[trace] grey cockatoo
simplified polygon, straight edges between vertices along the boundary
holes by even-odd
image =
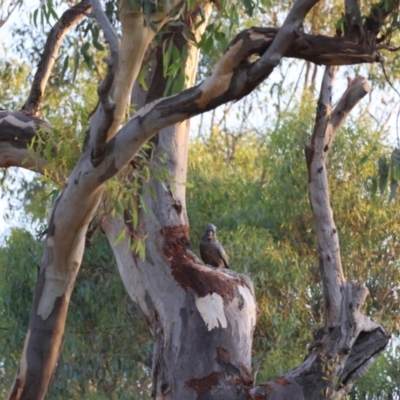
[[[205,226],[205,230],[200,243],[200,251],[201,257],[204,263],[214,267],[225,268],[229,268],[229,262],[228,257],[224,250],[222,246],[217,239],[216,234],[216,226],[208,222]]]

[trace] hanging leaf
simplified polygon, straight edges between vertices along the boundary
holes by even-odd
[[[52,15],[54,19],[56,20],[60,19],[59,18],[53,7],[53,5],[52,1],[50,1],[46,4],[48,4],[48,16]]]
[[[98,50],[102,51],[104,50],[104,46],[100,43],[98,39],[99,39],[99,30],[98,26],[94,26],[92,30],[92,35],[93,39],[92,42],[94,47]]]
[[[372,200],[375,200],[378,186],[377,180],[374,176],[372,179],[371,177],[371,189],[370,191]]]
[[[147,75],[148,71],[146,68],[143,68],[140,73],[138,79],[138,81],[144,91],[148,91],[148,88],[145,79]]]
[[[387,161],[387,160],[386,156],[381,156],[383,157],[380,157],[378,162],[379,178],[379,189],[382,195],[384,193],[387,187],[389,178],[389,169],[390,167]]]
[[[69,60],[69,56],[67,55],[64,61],[60,77],[61,77],[61,80],[63,80],[67,69],[68,68]]]
[[[33,13],[33,22],[35,27],[37,28],[37,21],[38,11],[40,10],[36,9]]]
[[[390,165],[391,171],[391,179],[394,180],[399,180],[400,178],[400,149],[396,148],[392,151],[391,156],[391,167]]]
[[[73,71],[72,80],[74,82],[76,78],[77,73],[79,66],[79,60],[80,56],[78,51],[76,51],[74,57],[74,67]]]
[[[396,193],[398,185],[398,181],[392,179],[390,185],[390,190],[389,201],[395,199],[396,195]]]
[[[117,245],[123,241],[125,237],[126,233],[125,230],[122,230],[117,236],[115,240],[113,245]]]

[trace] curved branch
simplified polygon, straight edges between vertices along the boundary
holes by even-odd
[[[31,154],[25,149],[18,148],[8,143],[0,142],[0,168],[21,167],[37,173],[44,174],[44,168],[46,164],[46,160],[42,159],[37,160],[33,158]]]
[[[135,135],[146,135],[141,139],[146,140],[163,127],[167,126],[212,109],[226,102],[239,99],[252,91],[259,84],[250,74],[251,69],[254,65],[247,61],[250,56],[256,54],[265,54],[279,31],[275,28],[259,28],[255,27],[242,32],[234,39],[209,78],[199,85],[174,96],[154,102],[139,111],[127,125],[120,130],[119,137],[133,135],[132,140],[137,145]],[[303,34],[296,38],[286,51],[285,56],[307,60],[318,64],[333,65],[342,65],[380,61],[380,56],[374,47],[364,45],[351,42],[344,38],[329,37],[318,35],[311,35]],[[95,140],[88,131],[88,139],[89,147],[94,148]],[[140,117],[140,130],[134,129]],[[0,140],[4,141],[2,129],[0,127]],[[121,147],[127,155],[125,145],[121,142]],[[94,133],[98,129],[91,123]],[[113,146],[115,142],[110,142],[109,146]],[[127,135],[128,130],[132,133]],[[143,128],[146,132],[141,132]],[[128,140],[127,136],[124,141]]]
[[[43,53],[33,80],[30,93],[26,102],[23,106],[21,110],[32,115],[37,115],[46,85],[58,54],[59,48],[64,37],[85,15],[91,8],[89,0],[82,0],[82,1],[64,12],[60,19],[51,30],[47,38]]]
[[[303,20],[311,9],[319,0],[304,0],[302,1],[296,1],[293,5],[282,26],[279,30],[271,45],[266,52],[262,55],[260,59],[251,69],[250,74],[253,81],[258,83],[268,77],[274,68],[275,68],[291,46],[296,37],[300,36],[303,31]]]
[[[140,110],[136,114],[120,131],[113,140],[108,142],[108,159],[104,168],[108,171],[101,179],[109,179],[112,170],[116,173],[130,160],[133,155],[125,149],[135,150],[139,148],[157,132],[166,127],[215,108],[226,102],[240,99],[252,91],[260,83],[259,78],[252,76],[254,70],[258,75],[263,68],[256,67],[258,61],[252,64],[247,61],[250,56],[256,54],[265,54],[277,32],[273,29],[263,28],[252,28],[241,33],[234,39],[214,69],[210,77],[198,85],[173,96],[150,103]],[[333,60],[332,54],[327,46],[310,47],[305,50],[299,46],[296,39],[288,51],[290,57],[295,54],[321,60],[325,53],[330,64]],[[267,68],[262,74],[263,80],[272,70]],[[376,60],[376,53],[369,59],[371,63]],[[124,155],[118,157],[118,162],[114,162],[116,153]],[[365,61],[366,53],[359,55],[361,59]],[[304,36],[301,40],[309,40]],[[321,36],[313,39],[321,40]],[[356,57],[353,52],[352,61]],[[349,61],[347,52],[346,60]],[[339,53],[339,57],[345,53]],[[345,61],[344,57],[341,61]]]

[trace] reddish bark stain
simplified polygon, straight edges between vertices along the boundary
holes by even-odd
[[[195,390],[198,395],[199,395],[206,392],[210,390],[219,383],[219,377],[220,373],[218,372],[212,372],[211,374],[202,378],[198,379],[193,379],[189,381],[186,382],[186,385],[191,388]]]
[[[225,301],[231,301],[234,297],[234,288],[239,285],[246,286],[245,280],[238,276],[227,276],[217,269],[204,266],[191,250],[188,235],[188,227],[184,225],[172,227],[166,227],[162,230],[165,241],[163,252],[170,261],[172,274],[181,287],[187,290],[191,289],[200,297],[204,297],[210,294],[215,293],[219,294]]]
[[[217,350],[217,355],[218,359],[226,363],[229,363],[230,361],[230,357],[229,352],[225,349],[221,347],[218,347]]]
[[[249,386],[253,384],[253,381],[250,372],[245,366],[241,365],[240,365],[239,369],[241,374],[242,383],[246,386]]]
[[[286,379],[284,377],[281,377],[274,379],[274,383],[275,382],[280,385],[284,387],[290,384],[290,382]]]
[[[274,391],[272,387],[273,386],[271,386],[267,384],[263,385],[266,392],[267,396],[273,392]]]
[[[232,384],[237,386],[238,385],[251,386],[253,383],[250,372],[248,370],[244,365],[240,364],[236,366],[230,362],[231,358],[229,352],[225,349],[221,347],[217,347],[217,356],[216,360],[225,370],[226,375],[229,376],[228,381]]]

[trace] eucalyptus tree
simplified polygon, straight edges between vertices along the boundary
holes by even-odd
[[[44,250],[38,273],[29,325],[17,373],[8,399],[43,399],[47,391],[62,347],[68,305],[81,262],[91,221],[96,217],[111,244],[121,277],[132,300],[137,306],[153,336],[152,387],[156,399],[297,399],[342,398],[385,348],[390,337],[383,327],[373,322],[360,311],[369,292],[363,284],[345,280],[341,262],[338,237],[329,200],[326,159],[334,137],[352,109],[371,90],[363,77],[352,78],[338,105],[333,110],[331,96],[336,66],[382,62],[381,49],[393,50],[390,40],[396,25],[398,1],[385,1],[363,7],[363,16],[356,1],[346,0],[341,20],[331,22],[337,27],[335,36],[305,33],[306,16],[319,1],[315,0],[298,0],[292,5],[280,27],[252,27],[233,38],[208,77],[193,87],[201,39],[214,4],[189,2],[139,3],[122,0],[117,7],[121,28],[120,38],[98,0],[82,0],[64,13],[49,33],[27,100],[20,110],[0,110],[0,166],[28,168],[48,176],[64,186],[49,215]],[[213,269],[203,264],[191,250],[185,199],[189,119],[227,102],[239,100],[250,93],[270,75],[284,57],[298,58],[327,66],[318,102],[314,132],[305,152],[308,171],[310,201],[317,230],[325,325],[314,331],[315,341],[303,363],[283,376],[259,385],[253,385],[250,373],[252,338],[257,316],[253,285],[249,278],[233,271]],[[71,171],[59,170],[51,160],[57,153],[57,137],[62,136],[62,130],[54,133],[50,124],[43,119],[41,108],[46,85],[53,69],[63,37],[84,18],[93,18],[101,28],[109,48],[106,71],[98,90],[98,104],[91,116],[79,157]],[[110,201],[117,192],[127,199],[122,209]],[[130,119],[124,120],[130,101],[133,106]],[[140,161],[139,154],[152,161],[144,166]],[[117,189],[112,183],[117,175],[121,181]],[[147,76],[139,75],[146,66]],[[245,4],[253,12],[254,5]],[[181,16],[184,23],[175,23]],[[222,9],[228,5],[216,3]]]

